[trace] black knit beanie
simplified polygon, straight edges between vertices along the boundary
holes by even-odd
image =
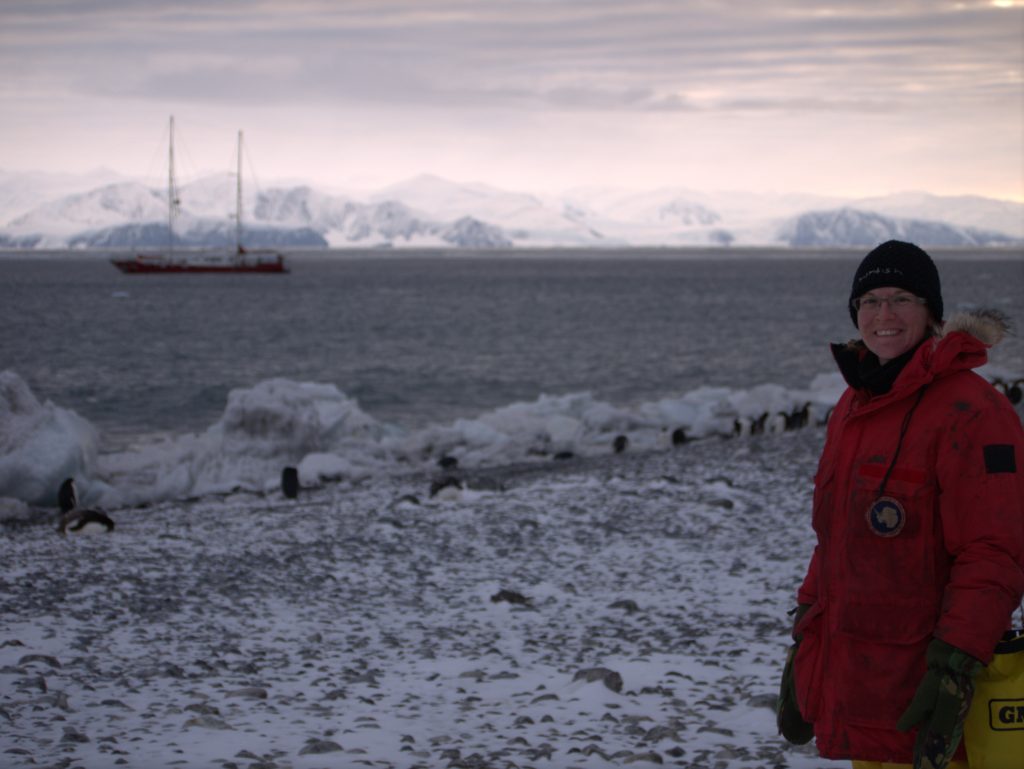
[[[937,322],[941,322],[943,315],[943,306],[939,274],[930,256],[916,245],[902,241],[890,240],[878,246],[863,259],[854,276],[849,303],[849,308],[853,324],[857,326],[857,312],[852,303],[854,299],[875,288],[886,287],[901,288],[915,295],[925,299],[933,317]]]

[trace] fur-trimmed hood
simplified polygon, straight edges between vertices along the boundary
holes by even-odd
[[[987,308],[954,313],[942,326],[936,337],[942,338],[954,332],[964,332],[976,338],[988,347],[992,347],[1000,343],[1005,336],[1011,332],[1011,322],[1009,316],[999,310],[991,308]]]

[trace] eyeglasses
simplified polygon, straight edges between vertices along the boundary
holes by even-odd
[[[912,306],[926,304],[927,300],[907,293],[901,293],[886,297],[880,297],[869,294],[852,300],[852,305],[856,311],[861,312],[874,313],[880,311],[883,304],[887,303],[892,310],[897,313],[908,310]]]

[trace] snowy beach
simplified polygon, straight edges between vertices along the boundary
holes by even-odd
[[[4,628],[0,645],[2,752],[4,766],[383,767],[602,767],[661,764],[694,767],[828,767],[807,748],[789,748],[776,734],[772,709],[788,633],[787,612],[813,542],[808,517],[812,473],[824,431],[813,428],[787,434],[696,441],[673,449],[506,468],[487,477],[466,474],[466,491],[429,497],[431,474],[325,486],[288,501],[280,493],[248,494],[123,510],[111,535],[67,539],[34,524],[6,530],[2,539]]]
[[[343,769],[350,767],[549,769],[662,765],[707,769],[817,769],[848,764],[820,760],[812,746],[791,747],[776,734],[774,709],[796,593],[813,546],[809,502],[826,420],[844,385],[829,361],[826,340],[849,338],[847,265],[807,260],[761,262],[563,261],[554,264],[439,260],[310,264],[272,292],[258,282],[129,282],[106,266],[72,260],[51,264],[8,263],[0,291],[0,319],[19,332],[0,338],[0,767]],[[990,305],[1020,317],[1020,262],[949,262],[951,308]],[[57,534],[57,489],[73,476],[82,505],[106,508],[115,530],[87,537]],[[1011,336],[979,373],[994,381],[1024,385],[1024,340]],[[284,495],[283,469],[297,471],[297,497]]]

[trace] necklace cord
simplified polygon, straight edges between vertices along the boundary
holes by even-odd
[[[908,429],[911,418],[914,412],[922,401],[927,385],[924,385],[920,390],[914,403],[905,416],[901,425],[900,432],[896,448],[890,463],[883,478],[877,493],[878,497],[883,496],[889,478],[894,468],[902,447],[903,442]]]

